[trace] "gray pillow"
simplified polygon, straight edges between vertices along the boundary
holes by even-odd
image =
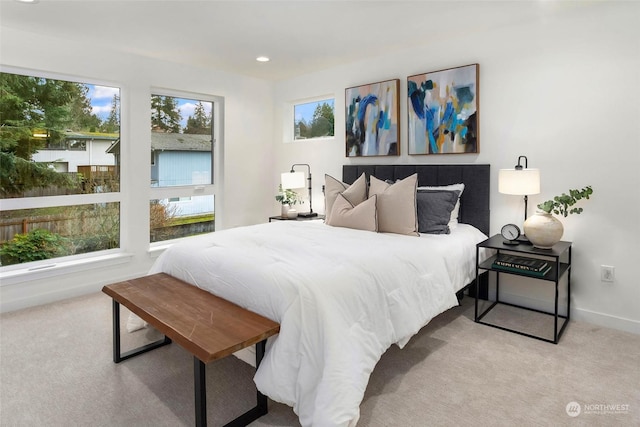
[[[420,233],[437,234],[450,234],[450,229],[448,224],[450,220],[451,214],[458,200],[460,192],[455,190],[422,190],[418,189],[416,196],[417,204],[418,230]]]

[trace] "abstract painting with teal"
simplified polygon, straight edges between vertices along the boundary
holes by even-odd
[[[412,76],[407,78],[408,102],[408,150],[410,154],[478,153],[478,64],[471,65]]]
[[[398,155],[398,128],[399,106],[398,101],[399,79],[345,89],[346,121],[346,157],[366,156]]]

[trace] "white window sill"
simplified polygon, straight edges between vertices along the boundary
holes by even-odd
[[[317,137],[305,139],[293,139],[287,140],[285,139],[284,143],[301,143],[322,142],[332,142],[336,140],[335,136],[329,136],[325,137]]]
[[[148,251],[149,256],[153,259],[157,258],[160,255],[167,249],[173,245],[177,243],[185,241],[197,236],[186,236],[188,237],[183,237],[164,241],[152,243]]]
[[[5,286],[18,284],[34,280],[83,271],[126,263],[131,261],[133,254],[119,252],[115,253],[64,261],[59,261],[53,260],[49,263],[34,266],[27,268],[21,268],[0,272],[0,286]]]
[[[164,245],[159,245],[150,247],[148,253],[151,258],[154,259],[161,255],[164,251],[165,250],[171,246],[170,244],[162,244]]]

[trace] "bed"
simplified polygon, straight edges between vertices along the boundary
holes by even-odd
[[[265,356],[254,378],[257,388],[270,398],[293,407],[303,426],[352,426],[358,422],[360,405],[371,373],[382,354],[393,344],[403,347],[415,333],[437,315],[458,304],[456,295],[475,279],[475,245],[487,237],[489,226],[489,165],[346,165],[343,169],[342,185],[353,190],[364,175],[370,192],[376,184],[388,189],[414,179],[420,188],[465,183],[464,192],[458,194],[458,222],[448,233],[404,235],[388,232],[374,232],[352,227],[331,225],[321,220],[301,221],[280,221],[226,230],[199,236],[172,246],[159,257],[149,274],[163,272],[183,280],[281,324],[280,334],[268,340]]]

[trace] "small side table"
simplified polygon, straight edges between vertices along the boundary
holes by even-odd
[[[269,222],[283,220],[291,220],[300,221],[315,220],[319,219],[324,220],[325,216],[323,215],[319,215],[312,217],[304,217],[298,216],[295,218],[289,218],[285,216],[278,215],[276,216],[270,216],[269,218]]]
[[[529,244],[521,244],[514,246],[503,244],[503,237],[498,234],[476,245],[476,257],[478,261],[480,248],[496,249],[497,254],[481,263],[476,262],[476,296],[478,292],[478,280],[481,270],[494,272],[496,276],[496,300],[487,308],[480,313],[478,297],[475,300],[475,321],[479,323],[551,343],[557,344],[569,321],[570,317],[571,277],[571,256],[572,242],[560,241],[550,249],[538,249]],[[500,301],[500,278],[503,274],[523,276],[535,279],[536,282],[530,281],[531,285],[537,284],[542,285],[546,282],[553,282],[555,287],[554,312],[549,312]],[[553,317],[553,335],[552,339],[503,326],[496,322],[490,323],[484,318],[498,305],[504,305],[517,308],[518,314],[524,318],[527,313],[536,312],[544,315]],[[534,276],[525,271],[505,270],[494,268],[493,264],[497,256],[504,252],[528,258],[542,258],[551,264],[551,269],[543,276]],[[559,281],[566,275],[567,294],[566,315],[559,315]]]

